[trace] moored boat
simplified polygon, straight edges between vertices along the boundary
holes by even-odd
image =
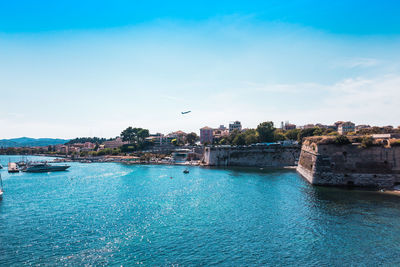
[[[44,163],[40,163],[28,164],[24,170],[22,171],[27,172],[46,172],[63,171],[67,170],[70,166],[66,165],[51,165],[45,162]]]
[[[8,172],[11,173],[18,173],[19,171],[17,164],[13,162],[9,162],[8,165]]]
[[[20,168],[24,168],[27,164],[27,162],[20,160],[22,161],[16,162],[16,165]]]

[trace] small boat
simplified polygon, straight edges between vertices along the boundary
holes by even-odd
[[[17,164],[13,162],[9,162],[8,165],[8,172],[11,173],[18,173],[19,171]]]
[[[3,169],[3,167],[0,163],[0,169]]]
[[[35,173],[42,172],[46,172],[63,171],[67,170],[70,166],[66,165],[51,165],[45,162],[41,163],[38,163],[28,164],[25,169],[22,170],[25,172],[37,172]]]
[[[183,173],[188,174],[189,172],[188,168],[187,170],[186,168],[183,172]]]

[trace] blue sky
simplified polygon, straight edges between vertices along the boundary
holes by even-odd
[[[271,120],[277,123],[288,120],[296,124],[315,123],[331,123],[337,120],[351,120],[360,124],[399,125],[400,82],[400,3],[393,1],[287,1],[154,1],[0,1],[0,138],[27,136],[37,137],[116,136],[128,125],[148,128],[153,132],[169,132],[175,130],[196,131],[203,126],[215,126],[239,119],[245,127],[256,127],[259,122]],[[179,111],[192,110],[191,115],[181,116]]]

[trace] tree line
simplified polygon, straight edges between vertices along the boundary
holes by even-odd
[[[111,139],[102,138],[96,137],[78,137],[74,139],[72,139],[65,144],[66,145],[70,145],[78,143],[83,143],[90,142],[96,144],[100,144],[106,141],[111,140]]]
[[[214,139],[213,144],[226,145],[249,145],[257,143],[269,143],[287,140],[291,140],[301,142],[304,137],[312,136],[333,135],[337,135],[338,133],[332,129],[328,129],[316,127],[304,129],[298,129],[284,130],[275,128],[273,121],[267,121],[259,124],[256,129],[248,129],[241,131],[235,130],[231,132],[228,136]]]

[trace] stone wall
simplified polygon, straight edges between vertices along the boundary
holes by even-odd
[[[372,146],[364,149],[357,144],[340,145],[332,144],[303,143],[297,170],[302,176],[312,184],[319,185],[346,186],[353,186],[390,188],[400,183],[400,147],[394,147]]]
[[[235,166],[258,167],[275,167],[296,166],[300,153],[300,148],[297,146],[277,146],[273,147],[263,146],[254,146],[252,147],[206,147],[204,153],[204,157],[203,161],[205,165],[212,166]]]

